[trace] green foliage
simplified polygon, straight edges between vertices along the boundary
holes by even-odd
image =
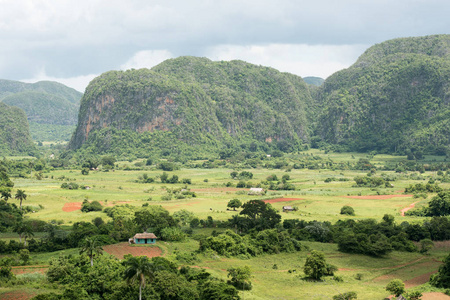
[[[345,206],[342,207],[340,211],[340,214],[343,214],[353,216],[355,215],[354,209],[350,206],[345,205]]]
[[[306,276],[315,280],[319,280],[328,273],[328,267],[325,258],[324,253],[314,250],[312,250],[310,255],[307,256],[303,269]]]
[[[263,147],[268,147],[286,152],[300,149],[303,142],[307,140],[311,129],[313,117],[311,113],[316,110],[307,86],[300,77],[270,69],[249,64],[241,61],[223,62],[213,62],[205,58],[181,57],[176,59],[166,61],[150,70],[145,69],[107,72],[93,80],[87,88],[80,107],[80,122],[70,144],[70,149],[77,149],[86,143],[84,150],[94,146],[102,153],[114,153],[125,156],[125,149],[132,149],[127,145],[136,145],[139,149],[130,150],[139,157],[148,157],[148,149],[157,149],[159,155],[164,156],[185,155],[186,146],[197,152],[223,153],[223,158],[228,158],[226,152],[233,153],[240,143],[251,151],[257,151]],[[105,133],[109,131],[109,135],[100,133],[106,123]],[[103,116],[92,120],[89,115]],[[120,139],[119,135],[128,135],[125,139]],[[163,137],[163,141],[157,137]]]
[[[398,279],[393,279],[387,284],[386,289],[388,291],[398,297],[403,293],[405,292],[405,285],[402,280]]]
[[[376,150],[384,152],[394,152],[411,153],[411,158],[418,159],[424,153],[438,153],[445,154],[450,143],[450,123],[448,118],[450,111],[446,104],[447,84],[450,77],[450,65],[447,54],[450,44],[449,35],[434,35],[422,37],[395,39],[371,47],[349,68],[338,72],[329,77],[321,88],[320,99],[323,109],[320,113],[317,129],[318,139],[329,144],[333,144],[335,149],[357,151],[367,151]]]
[[[450,288],[450,254],[449,254],[444,258],[443,263],[439,268],[439,269],[438,273],[432,275],[430,279],[430,283],[434,286],[444,288]]]
[[[103,206],[97,201],[94,201],[96,200],[90,202],[86,199],[85,199],[82,204],[81,211],[84,212],[98,211],[102,211],[103,210]]]
[[[164,228],[169,227],[176,227],[177,223],[172,216],[170,216],[169,212],[161,206],[152,205],[141,209],[135,212],[134,222],[140,227],[142,231],[146,231],[155,233],[155,235],[159,236]]]
[[[25,113],[20,108],[7,106],[6,104],[0,102],[0,152],[3,155],[32,155],[36,154],[36,149],[32,141],[29,130],[28,124]]]
[[[168,241],[181,241],[185,240],[186,236],[186,235],[180,228],[176,227],[167,227],[162,229],[160,235],[163,240]]]
[[[234,198],[235,199],[232,199],[228,202],[227,207],[232,208],[234,209],[232,210],[236,210],[236,208],[238,208],[242,206],[242,202],[238,199]]]
[[[342,293],[333,296],[333,300],[352,300],[357,299],[357,293],[355,292],[352,291],[348,292]]]
[[[244,266],[242,267],[235,267],[227,269],[228,274],[227,277],[231,277],[231,280],[229,280],[229,284],[233,285],[236,289],[245,290],[250,290],[252,289],[252,285],[250,280],[251,278],[251,271],[249,266]]]

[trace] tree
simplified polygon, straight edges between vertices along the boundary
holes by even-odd
[[[403,293],[405,292],[405,285],[403,281],[399,279],[394,279],[390,281],[386,287],[386,290],[398,297]]]
[[[8,199],[12,197],[11,193],[10,192],[10,188],[5,187],[1,187],[3,188],[0,188],[0,198],[6,200],[4,201],[8,201]]]
[[[434,247],[434,244],[432,240],[430,239],[423,239],[419,241],[420,245],[420,253],[426,254],[430,250]]]
[[[29,237],[34,235],[31,225],[28,223],[23,222],[19,222],[15,224],[14,231],[19,234],[19,240],[20,244],[22,241],[22,237],[24,237],[24,244],[26,247],[26,239]]]
[[[93,259],[95,255],[102,255],[103,251],[102,247],[99,242],[95,239],[86,238],[80,250],[80,254],[81,254],[85,253],[90,259],[91,268],[93,265]]]
[[[429,203],[428,211],[428,215],[431,216],[445,216],[450,214],[450,192],[439,192],[437,196],[433,197]]]
[[[233,208],[234,212],[235,211],[237,207],[238,208],[242,206],[242,202],[238,199],[234,198],[236,199],[232,199],[228,202],[227,207],[232,208]]]
[[[241,267],[231,268],[227,269],[228,273],[227,277],[232,277],[230,278],[232,279],[227,282],[235,287],[235,288],[243,290],[251,290],[252,286],[250,279],[251,277],[251,271],[249,266],[245,266]]]
[[[15,195],[15,199],[19,200],[20,202],[20,208],[22,211],[22,201],[25,200],[26,200],[27,196],[28,195],[26,195],[24,190],[18,189]]]
[[[129,285],[137,281],[139,282],[139,300],[143,299],[142,298],[142,290],[145,286],[147,276],[152,282],[155,276],[155,268],[154,266],[147,256],[143,256],[135,257],[131,256],[126,259],[122,264],[127,268],[124,272],[124,277]]]
[[[439,269],[438,273],[432,275],[430,279],[430,283],[434,286],[444,288],[450,288],[450,255],[449,253],[443,261],[443,265],[440,266]]]
[[[176,227],[177,223],[167,210],[160,206],[150,206],[141,209],[135,212],[135,216],[134,221],[143,231],[146,231],[149,227],[154,234],[158,235],[156,236],[160,235],[162,229],[168,227]]]
[[[322,276],[326,275],[327,273],[327,264],[325,258],[324,253],[314,250],[313,250],[310,255],[306,258],[306,261],[303,269],[306,276],[311,278],[315,280],[320,280]]]
[[[348,206],[346,205],[342,207],[340,213],[341,214],[349,215],[353,216],[355,215],[354,210],[351,206]]]
[[[243,215],[247,216],[248,222],[246,222],[247,228],[239,228],[242,229],[249,229],[254,228],[257,230],[261,230],[274,228],[281,221],[281,217],[274,208],[270,205],[261,200],[250,200],[242,205],[242,210],[239,215]]]

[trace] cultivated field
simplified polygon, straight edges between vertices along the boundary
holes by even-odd
[[[316,220],[334,222],[344,219],[363,219],[372,218],[378,221],[386,214],[394,215],[396,224],[406,221],[411,223],[421,222],[426,218],[416,217],[406,217],[402,214],[413,206],[420,206],[430,199],[415,198],[409,194],[404,194],[404,188],[411,184],[424,181],[411,180],[406,175],[388,171],[377,171],[376,176],[385,173],[389,175],[404,175],[393,183],[391,188],[381,187],[377,188],[355,187],[354,176],[365,176],[368,171],[291,169],[287,171],[278,169],[244,169],[253,173],[253,178],[248,181],[256,185],[274,173],[279,178],[286,174],[292,178],[289,182],[295,185],[296,191],[269,191],[263,196],[247,195],[248,188],[236,188],[237,181],[229,177],[233,169],[182,169],[166,173],[170,175],[176,174],[180,179],[186,178],[191,179],[192,184],[162,184],[158,177],[164,172],[153,167],[146,167],[142,170],[124,170],[137,162],[118,162],[116,170],[107,172],[90,171],[88,175],[82,175],[80,170],[57,170],[46,173],[41,181],[32,178],[13,178],[16,188],[25,190],[28,196],[23,203],[36,208],[35,212],[27,215],[33,218],[57,222],[68,226],[78,221],[91,221],[98,216],[107,222],[110,218],[103,212],[82,213],[80,209],[84,199],[99,201],[105,207],[127,204],[138,207],[145,205],[160,205],[172,213],[184,209],[192,212],[201,219],[211,216],[216,220],[227,220],[240,211],[227,210],[227,201],[236,198],[243,202],[254,199],[262,199],[278,210],[284,219],[298,218],[308,221]],[[450,252],[450,242],[438,242],[428,255],[395,251],[383,258],[347,254],[337,251],[337,244],[326,244],[315,242],[301,242],[312,249],[323,251],[328,262],[339,267],[337,274],[342,277],[343,282],[337,282],[328,277],[322,282],[312,282],[304,280],[302,270],[308,251],[261,256],[245,260],[214,255],[198,254],[198,261],[191,265],[202,268],[221,278],[226,279],[227,269],[233,266],[251,266],[253,289],[242,293],[245,299],[330,299],[339,292],[356,291],[359,299],[382,299],[390,294],[383,289],[392,278],[401,278],[409,290],[426,283],[430,275],[437,271],[442,258]],[[174,260],[177,254],[188,253],[198,249],[198,242],[192,239],[182,242],[159,242],[158,246],[129,246],[127,242],[103,247],[104,251],[121,259],[125,254],[155,256],[161,255]],[[46,256],[38,255],[31,256],[35,267],[23,268],[15,272],[45,272],[47,256],[60,255],[55,253]],[[312,154],[338,161],[353,161],[367,156],[359,154],[326,154],[315,149]],[[168,194],[167,189],[186,188],[197,195],[193,198],[164,200]],[[378,166],[406,159],[402,157],[376,155],[370,160]],[[66,190],[59,187],[65,182],[72,182],[89,187],[89,189]],[[342,216],[340,210],[345,204],[355,208],[355,216]],[[156,179],[154,183],[139,183],[135,181],[144,174]],[[210,234],[212,230],[225,231],[220,228],[195,229],[193,234]],[[0,288],[0,299],[10,299],[11,289]],[[298,207],[297,211],[284,213],[281,208],[286,205]],[[17,235],[12,232],[0,237],[5,240],[17,239]],[[426,172],[421,176],[427,179],[436,176],[435,172]],[[347,178],[350,180],[325,182],[329,177],[338,178]],[[442,188],[450,188],[450,183],[441,183]],[[449,299],[441,293],[435,299]],[[14,299],[27,299],[22,293]],[[427,286],[428,291],[433,292],[433,287]],[[226,186],[231,181],[232,187]]]

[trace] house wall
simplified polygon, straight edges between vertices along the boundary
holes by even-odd
[[[156,243],[156,239],[140,239],[135,238],[135,244],[154,244]],[[147,240],[147,242],[145,241]]]

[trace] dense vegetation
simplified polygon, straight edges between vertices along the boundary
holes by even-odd
[[[93,80],[87,88],[81,104],[78,126],[69,147],[76,150],[86,143],[84,148],[103,153],[107,152],[119,154],[131,151],[141,157],[150,151],[168,152],[173,155],[182,152],[218,153],[220,149],[229,149],[233,151],[241,145],[254,151],[263,148],[279,149],[286,152],[299,149],[309,138],[314,108],[313,101],[304,82],[297,76],[279,72],[270,68],[255,66],[241,61],[223,62],[213,62],[207,59],[188,57],[183,57],[166,61],[150,70],[146,69],[108,72]]]
[[[35,141],[47,141],[68,140],[76,124],[80,101],[82,94],[73,89],[56,82],[44,81],[31,84],[16,81],[0,80],[0,101],[8,105],[18,107],[25,111],[30,127],[31,135]]]
[[[28,124],[25,113],[19,108],[9,106],[3,103],[0,103],[0,153],[3,155],[19,154],[26,155],[34,155],[36,150],[30,136]]]
[[[445,154],[449,152],[450,136],[449,117],[450,113],[449,102],[450,60],[449,61],[450,35],[437,35],[424,37],[395,39],[371,47],[349,68],[338,72],[327,78],[319,94],[320,102],[322,106],[317,129],[317,140],[334,145],[334,148],[343,151],[369,151],[374,150],[393,153],[412,153],[412,157],[420,158],[422,153],[430,153]]]

